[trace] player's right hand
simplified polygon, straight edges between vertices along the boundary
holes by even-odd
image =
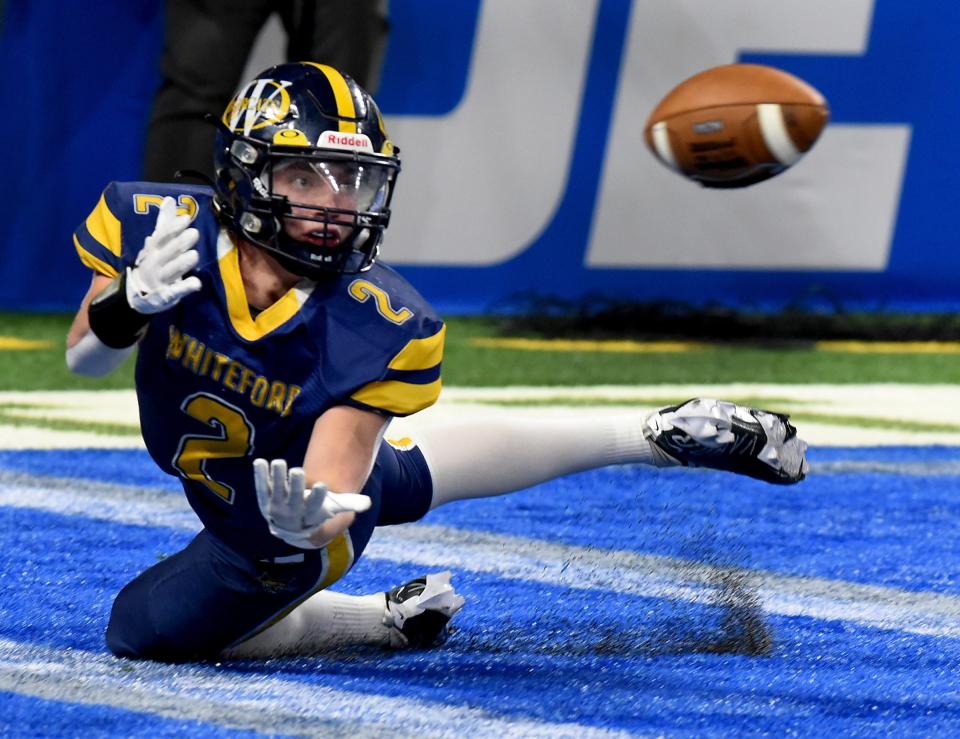
[[[276,459],[268,463],[266,459],[258,458],[253,461],[254,481],[260,511],[267,522],[271,533],[292,546],[303,549],[318,549],[330,542],[319,536],[320,530],[327,521],[341,513],[360,513],[369,509],[372,501],[368,496],[355,493],[330,493],[322,482],[316,482],[310,489],[306,490],[304,469],[297,467],[291,468],[288,473],[286,460]]]
[[[201,281],[197,276],[183,277],[198,264],[199,255],[193,248],[199,237],[197,229],[188,227],[191,220],[189,216],[177,214],[176,203],[172,197],[163,197],[153,233],[147,237],[133,267],[127,268],[126,295],[129,304],[136,312],[147,315],[158,313],[170,308],[186,296],[201,289]]]

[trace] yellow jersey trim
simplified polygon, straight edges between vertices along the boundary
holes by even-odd
[[[340,118],[339,125],[339,133],[357,133],[357,127],[355,120],[342,120],[345,118],[356,119],[356,112],[352,95],[344,77],[339,71],[330,66],[311,62],[306,62],[324,73],[333,91],[337,107],[337,113]]]
[[[441,378],[430,383],[422,384],[409,383],[395,380],[373,382],[365,386],[352,395],[352,399],[370,406],[381,409],[395,415],[408,415],[423,409],[435,403],[439,396],[441,388]]]
[[[85,221],[85,225],[91,236],[117,257],[121,257],[121,225],[119,220],[110,210],[102,193],[97,205]]]
[[[388,364],[388,368],[393,370],[418,371],[428,369],[435,366],[441,362],[443,353],[446,325],[443,325],[439,332],[430,337],[410,340],[406,345]]]
[[[351,539],[346,532],[342,532],[329,543],[325,548],[327,562],[326,570],[319,587],[325,589],[340,579],[349,569],[352,564],[354,555]]]
[[[238,334],[247,341],[254,341],[260,339],[288,321],[298,312],[302,304],[296,287],[292,288],[274,304],[260,313],[255,320],[251,315],[239,267],[239,250],[235,245],[220,257],[218,264],[222,282],[224,287],[231,324]]]
[[[324,565],[318,582],[309,591],[276,614],[266,622],[233,643],[234,645],[246,640],[255,634],[260,633],[279,621],[312,595],[328,587],[341,578],[351,568],[355,556],[351,540],[347,532],[342,532],[323,548],[322,556],[324,561]]]
[[[120,273],[114,267],[96,257],[84,248],[80,243],[75,234],[73,238],[74,245],[82,263],[86,266],[98,273],[112,278],[117,276]]]

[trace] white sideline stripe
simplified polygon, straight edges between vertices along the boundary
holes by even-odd
[[[296,681],[195,665],[166,665],[157,663],[121,661],[106,654],[82,650],[52,648],[0,639],[0,690],[49,700],[104,706],[182,720],[273,734],[328,737],[451,736],[615,737],[627,735],[577,724],[507,719],[479,709],[338,689]]]
[[[929,636],[960,638],[960,596],[822,578],[785,575],[768,571],[720,567],[685,559],[555,543],[541,540],[419,523],[378,529],[363,556],[398,563],[490,573],[506,578],[587,590],[595,589],[641,596],[681,599],[701,603],[712,603],[724,575],[734,572],[747,578],[759,596],[763,610],[771,614],[847,622],[870,627]],[[22,475],[0,471],[0,506],[35,509],[125,524],[168,527],[196,533],[201,526],[181,496],[159,490]]]
[[[742,575],[759,597],[762,610],[772,614],[849,622],[877,628],[931,636],[960,638],[960,597],[821,578],[793,576],[760,570],[715,566],[691,560],[619,550],[607,550],[423,524],[393,528],[387,537],[380,535],[387,530],[379,528],[365,555],[395,561],[412,560],[422,565],[497,573],[506,578],[527,580],[581,589],[597,589],[643,596],[680,599],[700,603],[714,603],[722,591],[722,582],[732,574]]]
[[[840,460],[831,462],[816,462],[812,471],[818,474],[842,474],[846,473],[863,474],[869,473],[880,474],[891,474],[907,476],[960,476],[960,460],[952,460],[902,463],[873,461]]]
[[[786,127],[781,105],[775,104],[758,104],[757,108],[761,134],[768,149],[781,164],[788,167],[793,165],[802,157],[802,153],[795,145]]]
[[[955,408],[960,407],[960,385],[878,383],[863,385],[733,383],[708,385],[611,385],[580,387],[545,387],[469,388],[445,387],[438,403],[411,417],[396,419],[390,429],[391,435],[414,435],[420,430],[469,417],[474,424],[489,418],[547,419],[575,414],[579,417],[607,418],[643,412],[644,406],[629,404],[641,401],[650,410],[657,406],[693,397],[755,397],[760,405],[776,405],[781,410],[822,414],[824,421],[803,421],[800,434],[814,446],[904,446],[949,445],[960,446],[960,432],[888,428],[870,428],[846,423],[845,416],[914,421],[955,425]],[[35,410],[17,409],[17,415],[85,421],[137,423],[138,413],[134,390],[112,391],[40,391],[0,392],[0,403],[43,406]],[[136,436],[114,436],[0,424],[0,449],[103,448],[143,448],[143,440]],[[490,405],[491,401],[541,400],[559,397],[587,401],[594,399],[623,399],[628,405],[601,405],[573,410],[568,407],[543,405],[514,407]]]

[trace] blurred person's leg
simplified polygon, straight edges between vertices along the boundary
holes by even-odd
[[[288,36],[287,61],[313,61],[331,65],[350,76],[369,92],[375,92],[379,82],[389,27],[388,21],[387,0],[294,0],[288,3],[278,4],[277,8]]]
[[[155,98],[147,134],[144,161],[144,179],[159,181],[172,181],[176,170],[193,169],[213,177],[212,156],[215,128],[203,120],[204,113],[220,115],[239,83],[247,58],[260,30],[273,10],[276,3],[265,0],[166,0],[164,45],[160,63],[162,82]]]

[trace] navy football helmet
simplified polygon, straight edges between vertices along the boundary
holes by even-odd
[[[391,196],[400,167],[398,150],[388,138],[379,109],[371,96],[350,78],[329,66],[307,62],[276,65],[242,86],[228,105],[218,126],[214,156],[215,172],[215,205],[222,219],[243,238],[270,252],[289,271],[316,279],[326,274],[353,273],[368,270],[377,257],[384,230],[389,222]]]

